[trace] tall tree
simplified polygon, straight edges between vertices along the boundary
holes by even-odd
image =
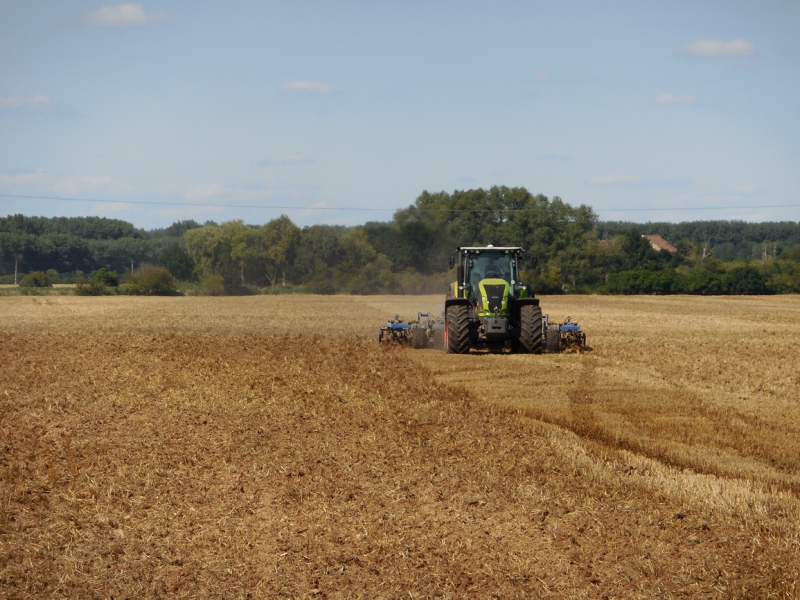
[[[231,256],[233,235],[245,227],[242,221],[226,222],[221,225],[208,224],[201,228],[192,229],[186,232],[184,236],[187,250],[197,266],[198,274],[203,278],[216,274],[222,276],[226,289],[232,290],[237,288],[241,281],[241,269]]]
[[[259,229],[266,249],[266,273],[271,285],[274,286],[278,277],[280,276],[282,286],[285,286],[287,269],[292,263],[300,238],[300,230],[285,214],[280,217],[272,220]]]
[[[234,231],[231,240],[231,257],[240,266],[242,281],[243,285],[245,282],[245,270],[259,272],[263,272],[267,269],[266,265],[269,259],[264,237],[258,229],[247,227],[243,227]]]

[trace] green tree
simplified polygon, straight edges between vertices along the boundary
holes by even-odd
[[[339,270],[344,273],[353,275],[376,258],[377,254],[375,250],[369,242],[366,233],[363,229],[353,229],[342,237],[341,242],[343,253],[343,259],[339,264]]]
[[[280,276],[282,286],[286,286],[287,269],[292,264],[300,237],[300,230],[285,214],[280,217],[272,220],[259,229],[266,249],[266,275],[272,287],[276,282]]]
[[[260,230],[247,227],[236,229],[232,236],[231,243],[231,258],[238,264],[240,268],[243,286],[245,283],[245,271],[262,274],[267,271],[267,263],[270,258],[268,254],[268,249],[265,244],[265,238]]]
[[[188,281],[192,279],[195,265],[191,257],[186,249],[180,245],[176,244],[171,244],[162,248],[159,257],[158,264],[168,270],[177,279],[183,281]]]
[[[235,291],[241,283],[241,268],[231,256],[233,234],[244,227],[243,223],[239,222],[225,223],[221,226],[214,224],[208,224],[203,227],[187,231],[184,238],[188,252],[195,263],[198,275],[203,279],[215,274],[222,275],[226,290]]]
[[[178,239],[182,238],[187,231],[202,227],[202,225],[194,220],[182,220],[184,221],[175,222],[168,227],[161,229],[157,229],[150,231],[150,238],[173,238]]]
[[[340,238],[345,233],[345,228],[340,226],[321,225],[305,226],[301,231],[294,257],[293,270],[300,282],[316,281],[320,284],[319,289],[325,288],[326,293],[332,293],[330,286],[321,286],[322,278],[330,278],[330,270],[337,265],[342,258],[343,254]]]
[[[4,263],[8,265],[9,270],[13,269],[14,277],[14,284],[18,283],[17,279],[19,270],[23,263],[26,254],[29,250],[33,237],[18,230],[12,231],[0,232],[0,259]]]

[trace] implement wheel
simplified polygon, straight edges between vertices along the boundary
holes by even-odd
[[[533,305],[523,305],[520,310],[520,350],[527,353],[540,354],[542,351],[542,315],[541,308]]]
[[[415,328],[411,329],[411,342],[412,348],[417,349],[423,349],[427,347],[428,341],[426,332],[424,328],[420,327]]]
[[[446,349],[445,346],[445,328],[435,328],[433,334],[433,345],[434,349],[442,351]]]
[[[447,343],[446,352],[462,354],[468,353],[470,349],[469,326],[469,307],[462,305],[454,305],[447,308],[446,329],[446,341]]]
[[[558,325],[549,325],[546,334],[546,351],[549,353],[559,353],[561,342],[560,329]]]

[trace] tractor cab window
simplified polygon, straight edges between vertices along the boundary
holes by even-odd
[[[512,258],[510,255],[497,253],[483,253],[476,256],[472,261],[472,268],[471,268],[473,288],[477,288],[478,282],[483,279],[502,279],[511,284],[513,272]]]

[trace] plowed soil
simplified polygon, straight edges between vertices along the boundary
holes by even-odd
[[[397,312],[408,319],[419,310],[441,312],[440,297],[57,298],[0,297],[0,597],[443,598],[800,598],[800,303],[797,298],[543,298],[542,305],[556,321],[572,314],[587,331],[592,352],[560,355],[454,355],[376,344],[379,325]]]

